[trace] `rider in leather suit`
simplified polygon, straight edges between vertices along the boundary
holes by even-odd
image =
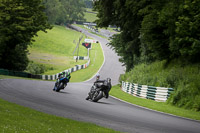
[[[105,79],[107,80],[102,80],[98,79],[100,78],[100,76],[98,73],[96,76],[96,82],[95,80],[94,85],[98,88],[102,87],[106,87],[104,92],[105,94],[105,98],[108,98],[109,96],[109,91],[110,91],[112,87],[111,83],[111,79],[109,78]],[[90,93],[94,92],[93,91],[92,89],[94,88],[92,87],[89,93],[89,96],[85,99],[87,100],[92,99],[90,97]]]

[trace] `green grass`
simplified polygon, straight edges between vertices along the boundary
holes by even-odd
[[[90,64],[88,68],[84,69],[74,72],[71,74],[71,78],[70,82],[81,82],[86,80],[92,77],[100,68],[103,63],[104,59],[102,49],[100,44],[98,43],[93,43],[92,45],[92,49],[90,51]]]
[[[86,48],[82,46],[82,42],[84,41],[85,37],[82,33],[71,30],[63,26],[56,26],[56,24],[52,30],[48,30],[47,33],[42,32],[38,32],[38,37],[34,37],[35,41],[29,48],[29,52],[30,54],[28,56],[29,60],[34,62],[37,64],[43,64],[47,69],[47,71],[40,74],[52,75],[50,74],[55,74],[67,69],[75,66],[76,65],[81,65],[86,63],[88,61],[84,60],[80,60],[78,63],[72,58],[78,54],[76,54],[77,52],[73,55],[74,50],[79,39],[79,37],[83,36],[83,38],[79,46],[79,56],[87,56],[87,50]]]
[[[91,10],[87,9],[87,11],[90,11],[88,12],[86,12],[84,13],[84,17],[86,20],[86,22],[94,22],[97,18],[96,14],[97,16],[97,14],[92,13],[88,13],[90,12],[94,12]]]
[[[196,120],[200,120],[200,112],[198,112],[181,108],[176,107],[168,104],[165,102],[157,102],[149,99],[145,99],[133,96],[129,94],[124,92],[121,90],[119,85],[115,86],[113,86],[110,92],[111,95],[118,98],[133,104],[137,105],[151,109],[158,111],[159,111],[175,115],[192,119]]]
[[[26,107],[22,107],[22,106],[7,102],[1,99],[0,100],[0,117],[1,115],[0,122],[0,132],[6,133],[21,132],[38,132],[42,133],[46,132],[59,133],[64,133],[62,132],[69,133],[95,133],[93,132],[102,133],[102,132],[109,133],[115,133],[116,131],[98,126],[94,124],[84,122],[80,122],[72,120],[65,118],[59,117],[52,115],[47,114],[30,109]]]
[[[36,38],[36,41],[32,47],[31,46],[30,53],[31,53],[29,57],[33,61],[37,63],[41,63],[47,67],[45,68],[53,68],[53,70],[49,70],[42,74],[50,75],[51,74],[55,74],[79,64],[80,65],[84,64],[88,61],[86,60],[80,60],[77,62],[74,60],[72,55],[73,51],[74,50],[76,45],[72,43],[71,44],[59,45],[67,41],[59,41],[55,40],[50,36],[57,36],[55,37],[59,40],[63,40],[64,39],[58,39],[58,35],[59,36],[69,36],[69,38],[73,38],[74,34],[72,33],[77,34],[78,38],[81,34],[79,32],[71,31],[66,30],[66,28],[59,26],[54,26],[53,30],[49,31],[47,35],[46,34],[41,32],[38,38]],[[74,72],[71,74],[72,78],[71,78],[70,82],[79,82],[84,81],[90,78],[98,71],[102,64],[104,60],[103,53],[102,49],[99,43],[94,43],[92,44],[92,48],[90,51],[90,64],[88,68],[84,69]],[[80,44],[80,54],[78,55],[86,55],[88,54],[84,52],[88,50]],[[66,56],[64,52],[56,52],[63,48],[62,47],[66,48],[66,50],[71,48],[71,52],[66,53]],[[43,43],[41,42],[54,42],[54,43],[50,44],[51,43],[47,43],[47,47],[42,45]],[[70,41],[68,39],[68,42],[73,42],[72,40]],[[84,41],[84,38],[81,40]],[[56,47],[54,44],[55,43]]]
[[[93,9],[91,8],[86,8],[86,11],[97,13],[99,12],[93,11]]]
[[[38,32],[38,37],[32,38],[36,40],[35,41],[29,50],[35,50],[39,52],[46,53],[48,53],[56,55],[64,55],[62,56],[68,55],[73,56],[73,52],[75,48],[77,43],[72,43],[75,41],[77,42],[80,36],[81,37],[83,35],[82,43],[83,41],[85,36],[81,33],[76,31],[71,30],[63,26],[60,26],[54,25],[53,29],[49,30],[47,30],[47,33],[42,32]],[[80,55],[85,56],[83,55],[87,55],[87,50],[83,48],[80,48],[79,50]]]

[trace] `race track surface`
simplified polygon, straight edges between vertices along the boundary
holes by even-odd
[[[55,115],[81,121],[91,122],[101,126],[107,127],[116,130],[124,132],[139,133],[200,133],[200,122],[178,117],[154,111],[146,109],[133,105],[123,102],[111,97],[107,99],[103,98],[99,102],[95,103],[90,101],[85,100],[94,80],[94,78],[88,81],[80,83],[69,83],[67,87],[59,93],[52,91],[55,82],[49,81],[26,80],[20,79],[6,79],[0,80],[0,98],[28,107],[32,108],[36,110]],[[113,85],[118,83],[119,74],[124,73],[124,69],[118,61],[118,58],[114,52],[110,48],[105,45],[107,42],[106,40],[90,34],[85,31],[85,34],[92,36],[101,42],[102,47],[104,50],[105,58],[105,62],[100,71],[101,77],[103,79],[107,77],[111,77]]]

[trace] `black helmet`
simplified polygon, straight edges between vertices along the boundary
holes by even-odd
[[[110,83],[111,83],[111,79],[109,78],[107,78],[107,82]]]

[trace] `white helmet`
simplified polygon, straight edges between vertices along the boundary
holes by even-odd
[[[99,80],[100,78],[100,74],[98,72],[96,75],[96,80]]]

